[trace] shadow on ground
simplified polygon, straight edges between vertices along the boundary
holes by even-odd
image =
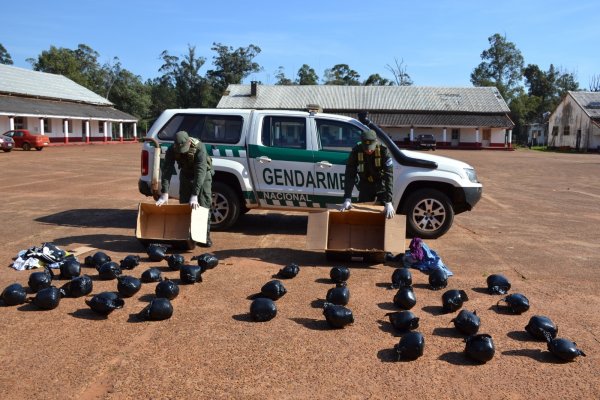
[[[116,228],[135,229],[137,218],[137,210],[105,209],[72,209],[38,218],[35,221],[48,224],[77,227]]]
[[[132,235],[95,234],[86,235],[71,236],[59,238],[55,238],[52,242],[56,245],[62,248],[69,249],[75,244],[80,244],[104,251],[114,252],[135,253],[145,253],[145,249],[140,242]]]

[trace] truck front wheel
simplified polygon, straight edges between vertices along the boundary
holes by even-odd
[[[232,226],[237,220],[239,216],[241,207],[239,197],[232,188],[222,182],[214,182],[212,186],[211,229],[218,230],[224,230]]]
[[[407,232],[410,237],[419,237],[425,239],[434,239],[440,237],[448,231],[452,224],[454,216],[452,205],[448,197],[443,193],[434,189],[421,189],[416,191],[407,198],[405,210],[407,221]]]

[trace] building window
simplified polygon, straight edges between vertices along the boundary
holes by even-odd
[[[454,128],[455,129],[452,129],[451,134],[452,136],[451,135],[452,140],[459,140],[460,138],[460,129]]]
[[[104,121],[98,121],[98,133],[100,134],[104,134]]]
[[[15,117],[14,120],[14,129],[26,129],[26,122],[25,118],[21,117]]]
[[[563,135],[570,135],[570,126],[564,126],[563,129]]]
[[[42,122],[43,128],[44,133],[50,133],[52,132],[51,127],[52,129],[51,120],[48,118],[42,118]]]
[[[553,126],[552,132],[552,136],[557,136],[558,134],[558,126]]]

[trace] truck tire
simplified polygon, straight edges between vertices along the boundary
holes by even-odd
[[[28,151],[31,150],[31,145],[29,143],[25,142],[26,143],[23,143],[22,148],[24,151]]]
[[[37,152],[38,151],[42,151],[43,149],[43,147],[36,147]]]
[[[405,211],[407,222],[407,232],[410,237],[417,237],[425,239],[434,239],[439,237],[446,233],[453,223],[454,213],[451,202],[447,195],[435,189],[426,188],[417,190],[408,197],[406,202]]]
[[[212,186],[211,229],[216,230],[225,230],[233,225],[237,220],[240,214],[241,205],[239,196],[236,193],[230,186],[221,182],[214,182]]]

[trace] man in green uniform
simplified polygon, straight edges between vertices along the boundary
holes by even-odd
[[[212,177],[213,173],[211,156],[209,156],[203,143],[198,138],[190,138],[187,132],[183,131],[178,131],[175,136],[174,144],[166,151],[163,165],[161,167],[161,195],[155,205],[160,206],[168,202],[168,191],[172,175],[176,173],[175,168],[175,161],[178,165],[180,170],[179,203],[188,203],[194,209],[200,207],[204,207],[210,210],[212,201]],[[212,247],[212,242],[210,236],[210,218],[209,220],[206,247]]]
[[[372,129],[363,133],[361,137],[361,141],[355,145],[350,154],[346,165],[345,174],[345,186],[344,195],[345,199],[340,211],[352,209],[351,200],[352,191],[356,181],[357,174],[359,178],[357,185],[359,192],[358,202],[371,202],[375,201],[385,206],[383,211],[387,218],[391,218],[396,214],[392,204],[393,188],[393,163],[388,150],[384,145],[378,143],[376,134]]]

